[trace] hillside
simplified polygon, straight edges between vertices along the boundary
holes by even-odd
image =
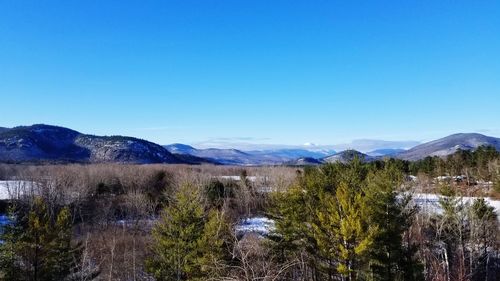
[[[422,159],[428,156],[436,156],[443,157],[454,153],[458,150],[473,150],[481,146],[492,146],[499,150],[500,150],[500,139],[475,133],[460,133],[462,134],[457,134],[419,145],[411,149],[396,155],[397,158],[413,161]]]
[[[316,165],[323,162],[347,162],[357,156],[365,161],[370,161],[384,157],[391,157],[413,161],[422,159],[428,156],[436,156],[443,157],[454,153],[458,150],[473,150],[480,146],[492,146],[500,151],[500,139],[475,133],[465,134],[456,134],[437,140],[422,144],[405,151],[398,149],[381,149],[372,151],[365,154],[355,150],[347,150],[337,153],[332,150],[317,150],[317,148],[284,148],[247,151],[227,148],[223,149],[219,148],[198,149],[184,144],[175,144],[163,146],[138,138],[119,136],[100,136],[88,135],[66,128],[47,125],[34,125],[9,128],[0,127],[0,162],[23,163],[134,163],[142,164],[153,163],[173,163],[200,164],[204,163],[230,165]]]
[[[229,165],[267,165],[288,164],[300,159],[319,159],[335,152],[332,150],[328,150],[320,151],[312,149],[296,149],[292,148],[256,150],[247,151],[243,151],[236,149],[224,149],[218,148],[198,149],[188,145],[176,143],[176,144],[167,145],[164,147],[172,153],[181,153],[212,160],[218,163]]]
[[[31,162],[68,162],[91,163],[136,163],[140,164],[153,163],[186,163],[193,164],[187,159],[181,159],[161,146],[147,141],[131,137],[113,136],[100,136],[86,135],[73,130],[61,127],[46,125],[19,126],[11,129],[0,130],[0,162],[12,162],[16,163]],[[200,162],[197,158],[195,162]]]
[[[373,157],[391,157],[402,153],[406,151],[405,149],[394,149],[388,148],[390,149],[379,149],[368,152],[366,154]]]
[[[347,150],[340,152],[324,158],[322,159],[324,162],[331,163],[339,162],[344,163],[351,161],[357,157],[361,160],[364,161],[371,161],[375,159],[375,158],[355,150]]]
[[[306,157],[304,158],[299,158],[299,159],[286,162],[285,165],[290,166],[314,166],[323,164],[323,161],[319,160],[315,158]]]
[[[205,159],[214,162],[227,165],[244,165],[259,164],[260,162],[256,159],[250,155],[242,151],[234,149],[219,149],[215,148],[205,149],[197,149],[191,146],[183,144],[172,144],[164,146],[168,151],[174,154],[182,153],[182,154]]]

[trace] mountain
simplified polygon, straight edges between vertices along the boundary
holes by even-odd
[[[385,149],[379,149],[368,152],[366,154],[373,157],[391,157],[402,153],[406,151],[405,149],[396,149],[389,148]]]
[[[215,148],[201,149],[197,149],[191,146],[183,144],[173,144],[164,146],[168,151],[174,154],[180,153],[191,156],[206,159],[213,162],[222,164],[227,165],[255,165],[275,163],[272,161],[266,161],[266,157],[258,157],[242,151],[235,149],[221,149]]]
[[[475,133],[462,133],[460,134],[456,134],[440,139],[419,145],[411,149],[396,155],[397,158],[414,161],[422,159],[428,156],[436,156],[443,157],[454,153],[458,150],[473,150],[481,146],[492,146],[499,150],[500,150],[500,139]]]
[[[173,144],[169,145],[163,147],[173,154],[178,158],[186,162],[193,164],[200,164],[204,163],[217,164],[223,164],[213,159],[204,158],[196,155],[197,150],[193,147],[188,145],[176,143],[177,144]]]
[[[354,149],[360,151],[366,152],[378,150],[383,149],[408,149],[415,146],[421,144],[417,141],[390,141],[375,139],[356,139],[348,143],[333,145],[332,147],[338,151],[342,151],[350,149]]]
[[[179,154],[186,154],[193,155],[198,150],[193,147],[188,145],[177,143],[169,145],[163,146],[172,153]]]
[[[323,161],[319,160],[315,158],[305,157],[306,158],[301,158],[284,163],[284,165],[293,166],[314,166],[323,164]]]
[[[191,155],[187,154],[173,153],[174,156],[181,161],[186,164],[194,165],[207,164],[221,165],[222,163],[212,159],[208,159]]]
[[[61,127],[47,125],[18,126],[11,129],[0,130],[0,162],[13,162],[17,163],[28,162],[70,162],[93,163],[136,163],[140,164],[153,163],[178,163],[197,164],[200,159],[182,159],[161,146],[141,139],[119,136],[100,136],[86,135],[73,130]]]
[[[0,127],[0,162],[27,163],[39,162],[46,163],[136,163],[140,164],[155,163],[171,163],[200,164],[204,163],[232,165],[316,165],[326,162],[347,162],[357,156],[365,161],[370,161],[386,156],[409,160],[417,160],[430,156],[445,156],[455,153],[458,149],[467,150],[473,150],[480,146],[487,145],[500,150],[500,139],[479,134],[457,134],[416,146],[409,150],[386,148],[371,151],[365,154],[355,150],[347,150],[337,153],[327,147],[306,146],[287,148],[276,147],[259,150],[244,151],[236,149],[220,149],[216,148],[200,149],[184,144],[172,144],[164,147],[148,141],[132,137],[116,136],[100,136],[88,135],[66,128],[47,125],[34,125],[11,128]]]
[[[356,157],[357,157],[363,161],[370,161],[375,160],[375,158],[355,150],[347,150],[340,152],[324,158],[322,159],[324,162],[331,163],[339,162],[344,163],[351,161]]]
[[[254,155],[264,155],[271,156],[284,159],[289,159],[310,158],[314,158],[318,159],[337,153],[333,150],[318,150],[313,148],[309,149],[290,148],[288,149],[278,149],[260,150],[248,151],[247,153]]]
[[[221,149],[212,148],[208,149],[202,149],[194,151],[191,155],[208,159],[227,165],[245,165],[262,164],[250,155],[242,151],[235,149]]]
[[[243,151],[235,149],[221,149],[217,148],[197,149],[191,146],[177,143],[177,144],[166,145],[165,148],[174,154],[179,153],[188,154],[193,156],[200,157],[219,163],[229,165],[272,165],[292,163],[296,160],[301,159],[319,159],[335,152],[332,150],[326,150],[288,149],[275,149],[261,150]]]

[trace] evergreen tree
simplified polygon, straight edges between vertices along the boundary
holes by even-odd
[[[471,234],[470,242],[475,246],[471,248],[471,255],[474,262],[470,264],[473,280],[492,280],[490,275],[494,272],[494,265],[490,262],[492,249],[494,249],[497,242],[498,224],[497,215],[494,210],[485,199],[480,198],[475,200],[470,208]]]
[[[339,214],[337,192],[339,185],[344,185],[354,192],[359,192],[366,172],[366,167],[356,158],[347,164],[338,163],[326,165],[319,168],[306,168],[303,175],[300,175],[297,184],[286,193],[275,195],[275,208],[272,213],[276,221],[276,234],[272,237],[276,242],[276,250],[283,261],[294,258],[298,254],[307,253],[307,261],[311,269],[311,279],[332,278],[339,275],[339,256],[341,249],[340,245],[342,237],[341,233],[340,222],[345,220],[348,216],[344,214]],[[349,230],[345,227],[345,236]],[[349,212],[346,207],[345,212]]]
[[[398,195],[396,187],[400,185],[402,181],[402,175],[399,168],[391,165],[386,165],[385,169],[370,175],[366,191],[366,195],[369,206],[367,215],[371,224],[377,225],[378,230],[374,238],[373,246],[370,251],[370,263],[369,265],[371,270],[370,279],[377,280],[422,280],[421,267],[415,258],[417,247],[408,238],[405,242],[403,238],[408,235],[408,232],[417,211],[415,207],[410,206],[411,196]]]
[[[50,217],[47,205],[41,198],[36,198],[29,212],[25,217],[18,213],[11,212],[12,223],[6,229],[2,237],[3,243],[0,248],[0,260],[2,271],[0,275],[3,280],[28,280],[32,281],[55,280],[70,280],[77,272],[76,264],[80,261],[82,247],[72,245],[72,225],[68,208],[64,208],[57,214],[57,218],[54,219]],[[96,276],[97,272],[93,272],[88,279]]]
[[[312,224],[319,249],[328,260],[329,266],[334,265],[337,273],[347,280],[357,280],[358,275],[362,275],[362,265],[365,261],[369,250],[373,243],[377,228],[368,224],[365,216],[367,207],[360,192],[353,189],[345,183],[341,183],[337,189],[335,195],[326,194],[320,198],[320,207],[317,212],[318,222]],[[334,277],[331,267],[328,273],[330,279]]]
[[[19,247],[19,237],[22,235],[23,231],[19,222],[19,216],[17,215],[14,207],[10,207],[8,212],[9,224],[5,225],[0,240],[1,241],[0,246],[0,280],[22,280],[21,275],[20,266],[18,257]]]
[[[331,164],[317,168],[308,168],[299,178],[297,184],[284,194],[275,195],[274,208],[272,214],[276,221],[276,233],[273,237],[277,249],[285,261],[306,254],[310,269],[301,273],[291,272],[288,276],[300,276],[307,280],[422,280],[422,268],[415,258],[417,247],[410,239],[409,230],[414,216],[417,210],[409,205],[411,197],[399,196],[397,189],[403,181],[402,171],[406,169],[404,163],[396,161],[387,161],[376,163],[364,164],[356,158],[352,162],[345,164],[339,163]]]
[[[232,258],[230,254],[232,249],[230,242],[229,244],[231,230],[226,220],[224,213],[214,210],[210,210],[205,223],[202,236],[198,244],[198,248],[200,252],[200,256],[197,261],[200,267],[200,270],[205,280],[218,277],[225,272],[227,266],[226,262]]]
[[[72,246],[71,239],[72,234],[71,231],[71,216],[68,208],[63,208],[58,215],[54,227],[53,227],[55,231],[53,240],[49,244],[49,251],[46,260],[47,267],[50,268],[50,275],[57,280],[62,280],[71,275],[73,276],[77,276],[77,264],[78,260],[74,257],[81,257],[83,249],[81,243]]]
[[[313,239],[312,233],[309,223],[311,220],[311,204],[312,198],[307,195],[312,194],[304,190],[302,184],[305,184],[305,178],[309,172],[306,172],[306,175],[301,175],[299,180],[303,183],[292,186],[286,193],[275,193],[273,199],[274,203],[269,215],[275,219],[276,231],[270,234],[269,238],[271,241],[270,245],[274,248],[275,253],[278,258],[280,263],[285,264],[287,261],[292,260],[300,253],[311,253],[318,252],[316,245],[312,243]],[[314,255],[309,255],[307,262],[314,271],[315,265],[315,259]],[[293,269],[287,275],[291,280],[294,275]]]
[[[208,276],[216,274],[224,257],[224,244],[228,228],[223,215],[214,209],[206,216],[203,204],[192,186],[184,186],[177,193],[173,201],[165,209],[162,214],[161,221],[154,227],[152,235],[154,241],[152,247],[153,257],[146,261],[146,269],[158,280],[205,280]]]

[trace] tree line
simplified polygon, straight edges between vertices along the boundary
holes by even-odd
[[[499,227],[496,213],[486,200],[479,199],[469,202],[462,199],[460,187],[446,183],[436,184],[436,192],[441,194],[438,212],[425,212],[411,197],[417,183],[407,180],[409,166],[403,161],[389,160],[366,163],[356,159],[348,163],[336,163],[302,169],[290,168],[231,168],[151,166],[99,166],[35,167],[30,174],[37,183],[32,193],[24,193],[10,203],[9,211],[10,223],[2,230],[0,248],[0,280],[270,280],[447,280],[498,280],[500,275]],[[274,226],[266,236],[253,233],[237,234],[234,228],[241,220],[253,216],[264,216],[274,221]],[[239,180],[227,180],[218,176],[239,174]],[[265,185],[278,187],[270,190],[258,188]]]

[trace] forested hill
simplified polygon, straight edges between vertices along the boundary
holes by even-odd
[[[66,128],[46,125],[19,126],[11,129],[0,128],[0,162],[10,162],[14,163],[31,162],[70,162],[93,163],[137,163],[141,164],[152,163],[182,163],[193,164],[209,162],[201,158],[176,156],[163,147],[148,141],[130,137],[116,136],[100,136],[88,135]]]
[[[444,157],[453,154],[459,150],[474,150],[481,146],[491,146],[500,151],[500,139],[475,133],[462,133],[460,134],[455,134],[436,140],[422,144],[396,155],[396,157],[406,160],[419,160],[429,156],[433,156]]]

